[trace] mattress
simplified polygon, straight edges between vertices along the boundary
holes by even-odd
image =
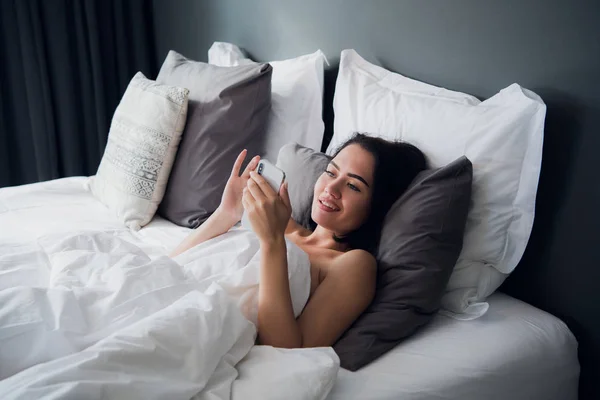
[[[565,400],[577,398],[579,370],[576,340],[564,323],[557,318],[532,306],[501,293],[496,293],[489,299],[490,309],[486,315],[474,321],[459,321],[438,314],[431,323],[387,354],[357,372],[341,370],[328,399],[524,399]],[[129,230],[89,193],[89,177],[74,177],[0,190],[0,242],[17,244],[23,241],[63,232],[90,231],[108,232],[139,247],[151,257],[164,255],[174,248],[190,231],[156,216],[151,223],[136,233]]]
[[[495,293],[489,299],[490,308],[484,316],[472,321],[460,321],[438,314],[432,322],[419,332],[373,363],[356,372],[341,369],[329,399],[408,399],[412,400],[459,399],[465,400],[476,399],[525,399],[558,400],[577,399],[579,371],[576,340],[565,324],[557,318],[528,304],[502,293]]]

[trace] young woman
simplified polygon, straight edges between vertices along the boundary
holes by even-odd
[[[255,172],[259,157],[254,157],[240,176],[241,165],[246,156],[245,150],[240,153],[234,165],[219,207],[213,215],[174,250],[173,256],[227,231],[240,220],[244,209],[260,242],[261,250],[261,266],[258,311],[258,336],[261,344],[290,348],[303,347],[331,346],[371,303],[375,292],[377,263],[374,257],[385,215],[393,203],[421,170],[426,168],[425,156],[415,147],[406,143],[391,142],[361,134],[354,134],[337,152],[315,184],[311,215],[314,225],[312,230],[306,229],[291,219],[291,207],[286,183],[276,193],[263,178]],[[309,300],[299,318],[294,317],[289,289],[285,238],[292,241],[308,254],[311,265],[311,287]]]

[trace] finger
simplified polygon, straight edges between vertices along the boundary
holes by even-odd
[[[246,193],[245,194],[246,189],[244,189],[244,193],[242,197],[242,203],[244,210],[248,211],[248,208],[249,206]]]
[[[247,201],[251,202],[255,201],[255,199],[252,193],[248,187],[244,187],[242,195],[243,199],[245,195]]]
[[[248,150],[244,149],[240,153],[237,158],[232,169],[231,176],[239,177],[239,175],[241,168],[242,164],[246,157],[247,151]]]
[[[258,156],[253,157],[253,158],[246,167],[243,174],[244,177],[249,177],[250,172],[255,170],[260,160],[260,156],[256,155]]]
[[[243,190],[242,199],[242,203],[245,209],[247,210],[255,201],[255,200],[252,194],[246,186]]]
[[[251,176],[247,183],[247,187],[249,192],[251,193],[254,199],[258,201],[264,200],[268,199],[264,192],[262,188],[254,178],[254,173],[251,173]]]
[[[280,189],[279,194],[283,202],[290,211],[292,209],[291,204],[291,202],[289,196],[288,187],[288,183],[284,182]]]
[[[275,192],[269,183],[259,174],[253,171],[250,175],[251,180],[252,180],[259,186],[265,197],[270,198],[276,197],[277,196],[277,192]]]

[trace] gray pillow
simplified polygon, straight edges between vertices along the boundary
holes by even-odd
[[[465,156],[442,168],[426,170],[420,173],[406,191],[393,205],[386,217],[377,254],[378,274],[376,295],[370,306],[341,337],[333,346],[340,359],[342,367],[354,371],[371,362],[391,349],[430,320],[437,311],[448,280],[462,248],[464,230],[471,196],[472,164]],[[280,166],[286,173],[292,206],[301,206],[304,210],[295,210],[293,215],[299,223],[308,226],[314,184],[329,160],[326,155],[294,145],[288,145],[281,149],[279,158]]]
[[[295,143],[291,143],[283,146],[280,150],[277,161],[277,166],[285,172],[292,209],[292,218],[301,225],[308,229],[310,228],[311,214],[311,207],[313,199],[314,187],[317,179],[325,170],[331,158],[326,155]]]
[[[248,149],[248,155],[261,154],[265,135],[265,129],[271,103],[271,83],[272,67],[268,64],[256,64],[233,67],[220,67],[188,59],[174,51],[170,51],[163,64],[157,78],[157,82],[189,89],[189,98],[187,122],[169,180],[166,192],[159,209],[159,214],[178,225],[195,228],[204,222],[219,205],[223,190],[236,157],[244,148]]]

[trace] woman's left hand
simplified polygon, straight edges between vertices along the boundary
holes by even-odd
[[[246,188],[243,190],[242,203],[247,213],[253,229],[260,241],[270,243],[284,237],[285,230],[289,221],[291,214],[291,206],[287,189],[287,182],[282,185],[278,194],[261,175],[253,171],[250,175]]]

